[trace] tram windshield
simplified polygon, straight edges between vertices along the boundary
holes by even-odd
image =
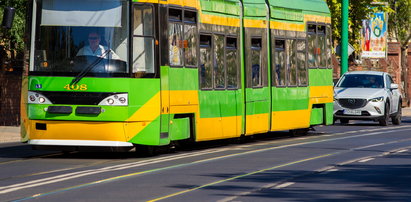
[[[59,75],[76,76],[86,68],[89,76],[123,76],[129,73],[128,62],[129,31],[128,18],[128,4],[126,0],[36,0],[36,28],[33,32],[34,38],[32,53],[32,60],[30,70],[31,74],[46,75]]]

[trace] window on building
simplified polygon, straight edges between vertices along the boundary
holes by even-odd
[[[226,40],[226,57],[227,77],[227,88],[232,89],[237,89],[238,87],[238,66],[239,68],[238,61],[237,40],[237,38],[231,37],[227,37]]]
[[[272,80],[275,81],[275,86],[286,86],[286,75],[285,56],[285,40],[275,40],[274,60],[274,64],[273,69],[272,71],[275,78]]]
[[[212,44],[212,37],[209,35],[200,35],[200,83],[200,87],[203,89],[212,89],[213,87],[213,77],[212,58],[211,50]]]

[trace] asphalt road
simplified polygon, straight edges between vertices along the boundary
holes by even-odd
[[[306,136],[294,136],[287,132],[279,132],[261,135],[244,142],[231,141],[220,141],[198,144],[191,148],[168,151],[160,151],[158,155],[150,157],[137,156],[133,153],[65,153],[45,151],[33,151],[26,145],[18,143],[0,144],[0,201],[23,201],[27,200],[56,201],[62,200],[67,201],[328,201],[332,200],[357,201],[411,201],[411,118],[405,118],[400,126],[381,127],[377,123],[363,122],[355,122],[349,125],[340,125],[317,127]]]

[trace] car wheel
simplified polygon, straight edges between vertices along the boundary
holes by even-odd
[[[340,123],[343,124],[348,124],[349,123],[349,119],[341,118],[340,119]]]
[[[382,126],[387,126],[389,121],[390,116],[389,113],[390,106],[387,102],[385,105],[384,112],[384,116],[379,120],[379,124]]]
[[[394,114],[396,115],[392,117],[392,123],[395,125],[399,125],[401,124],[402,110],[401,105],[401,101],[398,105],[398,110],[396,114]]]

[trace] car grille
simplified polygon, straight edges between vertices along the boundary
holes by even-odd
[[[354,99],[348,98],[350,99],[338,99],[338,102],[342,107],[351,109],[355,109],[364,107],[367,103],[367,100],[365,99]]]

